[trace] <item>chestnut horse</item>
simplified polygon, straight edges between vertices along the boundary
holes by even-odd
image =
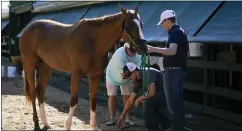
[[[27,104],[32,102],[34,127],[36,129],[40,129],[38,117],[35,104],[36,94],[38,99],[40,111],[40,118],[44,125],[44,129],[46,130],[50,128],[47,122],[44,106],[44,100],[45,88],[51,75],[52,68],[60,71],[72,73],[71,82],[71,87],[70,108],[68,116],[65,122],[65,129],[70,130],[71,128],[72,120],[78,100],[78,90],[80,86],[80,79],[87,75],[89,82],[90,128],[97,129],[96,122],[96,96],[98,91],[100,78],[108,63],[107,54],[110,49],[122,39],[126,42],[128,42],[137,49],[138,54],[143,54],[147,52],[147,47],[142,30],[143,26],[138,13],[137,4],[134,10],[127,10],[120,6],[121,12],[111,15],[90,19],[82,19],[73,24],[64,24],[50,20],[39,20],[34,22],[25,30],[20,39],[19,44],[21,56],[23,64],[25,89],[26,100]],[[36,88],[35,85],[35,72],[37,68],[39,72],[39,77]]]

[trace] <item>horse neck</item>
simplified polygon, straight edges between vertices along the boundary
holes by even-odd
[[[120,41],[122,34],[122,20],[121,22],[122,17],[120,17],[120,18],[108,24],[104,25],[95,33],[96,35],[96,37],[101,36],[103,37],[97,38],[96,38],[98,42],[96,43],[95,44],[97,50],[103,55],[104,55],[116,44]]]

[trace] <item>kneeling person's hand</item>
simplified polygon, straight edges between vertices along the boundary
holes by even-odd
[[[141,96],[137,99],[136,99],[135,103],[135,107],[138,108],[141,102],[143,103],[143,97]]]
[[[124,116],[121,115],[119,118],[117,123],[118,127],[119,128],[123,128],[124,124]]]

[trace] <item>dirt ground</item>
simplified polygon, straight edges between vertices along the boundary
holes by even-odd
[[[2,78],[2,86],[1,84],[2,90],[2,130],[32,130],[34,126],[32,118],[32,108],[27,107],[25,101],[25,97],[23,91],[24,90],[23,86],[23,82],[22,78],[6,79]],[[46,89],[45,106],[48,124],[51,126],[51,130],[65,130],[64,124],[64,120],[65,121],[68,115],[69,109],[69,102],[70,94],[63,91],[55,88],[49,85]],[[79,97],[79,99],[75,114],[73,118],[72,125],[72,130],[84,130],[89,128],[88,124],[89,122],[89,104],[87,100]],[[117,129],[116,126],[105,127],[105,123],[108,118],[108,107],[104,106],[97,105],[97,119],[98,127],[103,130]],[[139,125],[136,127],[128,127],[127,130],[143,130],[145,129],[143,120],[138,119],[140,118],[133,117],[133,120]],[[37,108],[38,115],[39,117],[39,108]],[[40,126],[43,126],[40,120]],[[118,111],[117,114],[121,114]],[[36,106],[38,103],[36,101]]]
[[[2,111],[2,119],[1,123],[2,125],[1,130],[33,130],[34,126],[32,118],[32,107],[29,108],[26,106],[24,93],[23,80],[20,76],[13,78],[6,78],[2,77],[1,87]],[[45,105],[47,120],[52,130],[65,130],[64,123],[68,115],[69,109],[69,103],[70,97],[69,93],[52,86],[48,85],[46,89],[45,100]],[[242,130],[242,125],[235,124],[218,119],[200,115],[200,114],[188,111],[186,112],[193,116],[187,120],[185,126],[193,130]],[[79,96],[78,104],[73,118],[72,125],[72,130],[82,130],[89,129],[89,104],[88,100],[84,97]],[[117,130],[116,126],[105,127],[105,124],[108,119],[109,113],[107,104],[100,104],[101,102],[97,100],[97,123],[99,128],[103,130]],[[132,116],[133,120],[138,124],[136,127],[128,127],[124,130],[145,130],[144,122],[142,118],[138,117]],[[14,76],[15,73],[5,72],[6,75]],[[62,79],[56,80],[55,81],[65,85]],[[117,115],[120,115],[120,110],[116,109]],[[39,109],[37,105],[37,111],[39,117]],[[43,125],[40,120],[40,126],[43,127]],[[86,93],[84,91],[82,95],[82,96]],[[35,103],[38,105],[38,102]]]

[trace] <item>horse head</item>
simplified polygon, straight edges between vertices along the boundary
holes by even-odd
[[[126,42],[130,43],[133,48],[136,49],[137,53],[141,55],[147,52],[147,46],[145,38],[144,40],[143,29],[143,24],[140,19],[140,16],[138,12],[138,5],[135,6],[135,10],[128,10],[124,9],[120,4],[120,8],[123,16],[122,23],[122,39]]]

